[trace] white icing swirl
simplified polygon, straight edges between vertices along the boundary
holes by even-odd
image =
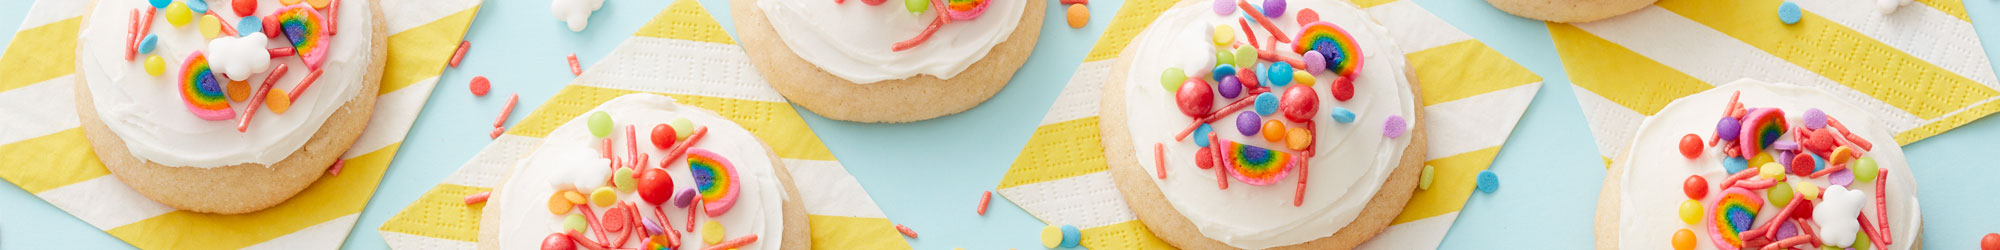
[[[1169,9],[1131,43],[1133,55],[1119,60],[1131,62],[1124,84],[1132,144],[1136,146],[1140,165],[1151,175],[1155,171],[1152,144],[1165,142],[1167,179],[1154,181],[1170,203],[1205,236],[1237,248],[1258,249],[1292,245],[1331,236],[1356,218],[1398,165],[1412,137],[1385,138],[1384,123],[1392,115],[1413,119],[1416,109],[1410,79],[1403,73],[1408,64],[1383,27],[1353,5],[1339,1],[1293,1],[1286,15],[1272,19],[1281,29],[1295,32],[1299,27],[1294,20],[1298,9],[1313,8],[1326,20],[1348,30],[1361,45],[1366,64],[1354,82],[1355,96],[1344,103],[1333,98],[1329,87],[1336,77],[1331,73],[1318,74],[1313,88],[1319,96],[1319,111],[1315,116],[1318,147],[1310,162],[1311,169],[1303,206],[1292,206],[1298,171],[1268,186],[1253,186],[1232,179],[1228,190],[1217,189],[1216,169],[1199,169],[1193,161],[1197,146],[1191,141],[1174,142],[1172,137],[1194,121],[1178,111],[1173,93],[1163,90],[1159,78],[1165,68],[1213,64],[1216,51],[1210,35],[1216,25],[1236,26],[1240,13],[1221,17],[1204,3]],[[1222,139],[1276,149],[1285,145],[1238,133],[1234,115],[1211,124]],[[1358,115],[1355,123],[1339,123],[1327,116],[1334,107],[1348,108]],[[1219,108],[1236,99],[1216,98],[1214,107]],[[1188,70],[1191,75],[1208,75],[1204,71]],[[1270,37],[1259,27],[1260,41]],[[1263,119],[1283,119],[1281,115],[1271,115]]]
[[[1679,220],[1679,205],[1688,199],[1683,190],[1683,183],[1689,175],[1700,175],[1710,183],[1709,194],[1701,203],[1707,206],[1721,197],[1718,185],[1729,176],[1721,163],[1725,155],[1717,148],[1705,148],[1699,158],[1689,160],[1679,152],[1679,140],[1688,133],[1697,134],[1708,140],[1732,95],[1740,91],[1740,101],[1745,108],[1776,107],[1787,111],[1787,120],[1800,125],[1804,109],[1817,108],[1839,121],[1854,133],[1873,143],[1873,149],[1863,156],[1873,158],[1881,169],[1887,169],[1890,174],[1875,181],[1888,181],[1888,205],[1894,244],[1887,246],[1892,249],[1912,249],[1921,224],[1915,180],[1897,143],[1869,113],[1823,91],[1745,79],[1676,100],[1645,120],[1637,132],[1625,158],[1615,160],[1614,168],[1624,168],[1625,174],[1620,180],[1618,243],[1620,249],[1665,249],[1670,247],[1675,231],[1685,228],[1697,232],[1696,249],[1717,249],[1707,233],[1706,224],[1688,224]],[[1879,220],[1874,204],[1875,183],[1855,181],[1848,189],[1868,193],[1860,211],[1872,220]],[[1764,225],[1783,207],[1773,207],[1766,199],[1755,225]],[[1809,181],[1820,187],[1830,187],[1829,178],[1814,178]],[[1796,132],[1789,132],[1778,140],[1790,141]],[[1802,177],[1790,176],[1788,181],[1798,181]]]
[[[931,9],[920,15],[914,15],[907,11],[901,0],[890,1],[872,7],[858,0],[848,0],[844,3],[837,3],[833,0],[758,0],[757,4],[775,30],[793,53],[829,73],[857,84],[865,84],[888,80],[902,79],[922,74],[950,79],[984,57],[995,46],[1008,39],[1021,20],[1027,6],[1025,0],[993,0],[982,15],[970,20],[954,20],[942,26],[925,42],[906,51],[891,51],[893,44],[914,37],[926,28],[943,10]]]
[[[667,151],[650,146],[650,127],[684,117],[700,126],[708,127],[708,132],[695,147],[714,152],[726,158],[736,168],[739,193],[736,203],[727,213],[717,216],[697,214],[697,224],[715,220],[723,225],[726,240],[753,234],[759,235],[756,242],[734,249],[755,250],[780,248],[784,230],[782,205],[788,197],[777,178],[767,147],[751,133],[733,122],[706,110],[677,104],[673,98],[651,94],[630,94],[610,100],[585,114],[601,111],[613,116],[613,153],[623,154],[626,141],[623,131],[626,125],[635,125],[640,150],[656,157],[665,157]],[[554,215],[547,209],[547,202],[560,186],[569,186],[579,168],[605,169],[602,164],[583,164],[602,157],[602,139],[591,136],[586,115],[572,120],[551,131],[538,147],[516,165],[503,186],[496,190],[487,206],[504,208],[493,224],[498,230],[497,240],[501,249],[535,250],[549,234],[562,231],[562,221],[568,215]],[[676,192],[695,186],[685,161],[681,160],[666,168],[674,180]],[[669,201],[663,211],[675,230],[686,228],[686,209],[673,207]],[[705,247],[700,230],[683,234],[682,249],[699,249]],[[641,201],[636,192],[620,193],[620,201]],[[644,218],[656,218],[651,213],[652,205],[639,204]],[[625,246],[634,246],[641,242],[637,236],[626,242]],[[606,208],[592,207],[593,212],[602,213]]]
[[[166,73],[159,76],[148,75],[144,70],[145,53],[130,61],[124,60],[130,11],[151,8],[145,0],[104,0],[97,3],[78,37],[77,62],[101,122],[124,141],[129,151],[137,158],[167,166],[209,168],[249,163],[269,165],[282,160],[301,148],[333,112],[360,93],[372,59],[373,22],[368,0],[340,0],[338,34],[331,37],[322,76],[294,102],[285,114],[276,114],[263,107],[253,107],[257,114],[245,133],[236,131],[238,119],[211,121],[200,119],[190,113],[178,92],[181,63],[194,51],[208,49],[209,43],[199,32],[196,24],[203,18],[197,15],[192,22],[177,28],[166,21],[164,12],[156,14],[150,31],[159,37],[154,53],[167,61]],[[297,55],[273,60],[269,63],[287,63],[290,71],[273,85],[288,91],[310,72]],[[258,17],[267,16],[278,10],[278,1],[262,1]],[[241,18],[224,8],[212,12],[232,26]],[[239,115],[254,110],[245,102],[230,102]],[[291,44],[281,36],[269,42],[271,46],[285,47]],[[262,72],[248,80],[253,88],[265,80]],[[210,2],[210,6],[227,6]]]

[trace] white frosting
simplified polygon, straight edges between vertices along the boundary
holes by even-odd
[[[567,27],[574,32],[580,32],[587,28],[588,19],[594,12],[602,7],[603,0],[553,0],[551,6],[551,11],[554,17],[560,21],[564,21]]]
[[[1679,205],[1688,199],[1683,190],[1683,181],[1690,175],[1701,175],[1710,182],[1709,196],[1700,203],[1713,204],[1721,195],[1717,185],[1729,177],[1722,164],[1723,155],[1719,148],[1705,148],[1699,158],[1690,160],[1680,154],[1678,143],[1683,136],[1692,133],[1709,139],[1734,92],[1741,91],[1740,101],[1746,107],[1777,107],[1787,111],[1787,120],[1797,125],[1806,109],[1817,108],[1839,121],[1854,133],[1873,143],[1873,151],[1868,151],[1864,156],[1873,158],[1881,169],[1887,169],[1890,174],[1875,181],[1888,181],[1888,205],[1894,244],[1887,246],[1892,249],[1910,249],[1916,239],[1921,220],[1917,200],[1915,180],[1908,167],[1903,153],[1892,136],[1869,113],[1823,91],[1746,79],[1678,99],[1647,119],[1637,132],[1626,158],[1618,159],[1613,167],[1626,169],[1621,180],[1618,243],[1621,249],[1667,249],[1675,231],[1685,228],[1697,232],[1697,249],[1716,249],[1706,232],[1706,224],[1687,224],[1678,218]],[[1854,181],[1854,190],[1868,193],[1866,205],[1860,210],[1872,220],[1877,220],[1873,198],[1875,182]],[[1755,225],[1761,225],[1775,216],[1782,207],[1772,207],[1766,200]],[[1809,180],[1820,187],[1829,187],[1828,177]],[[1792,140],[1794,131],[1779,140]],[[1815,219],[1824,226],[1831,221]],[[1792,182],[1804,177],[1790,176]],[[1851,214],[1847,222],[1854,222]]]
[[[777,177],[767,148],[747,130],[712,112],[678,104],[672,98],[650,94],[631,94],[613,99],[584,114],[602,111],[613,117],[613,152],[623,154],[626,141],[623,130],[626,125],[636,125],[640,151],[663,158],[668,152],[649,145],[650,126],[666,123],[676,118],[686,118],[709,131],[695,147],[715,152],[728,160],[738,172],[739,195],[732,209],[719,216],[697,214],[697,222],[718,221],[723,225],[726,240],[753,234],[758,235],[758,241],[735,249],[779,249],[784,227],[782,205],[787,197]],[[562,221],[567,215],[554,215],[547,209],[547,202],[560,186],[571,186],[576,172],[585,169],[606,169],[602,161],[602,139],[595,138],[588,130],[587,116],[580,116],[553,130],[534,151],[516,165],[503,186],[491,198],[488,207],[504,207],[493,224],[498,230],[498,245],[503,249],[537,250],[542,240],[551,234],[562,230]],[[683,159],[666,168],[674,181],[676,190],[691,188],[695,184]],[[673,207],[669,201],[663,211],[675,230],[686,229],[686,209]],[[683,249],[700,249],[705,247],[700,230],[683,233]],[[620,201],[641,201],[636,192],[620,194]],[[645,217],[652,218],[652,205],[639,204]],[[624,246],[636,246],[641,240],[634,236]],[[594,208],[593,212],[602,213],[606,208]]]
[[[1198,148],[1192,140],[1175,142],[1172,137],[1194,121],[1178,111],[1173,94],[1161,88],[1160,75],[1166,68],[1214,63],[1215,48],[1209,37],[1216,25],[1236,26],[1240,15],[1218,16],[1206,3],[1169,9],[1133,41],[1130,50],[1139,52],[1122,60],[1132,63],[1124,84],[1130,131],[1140,165],[1150,174],[1156,174],[1152,144],[1165,142],[1167,179],[1155,181],[1170,204],[1197,227],[1204,236],[1238,248],[1255,249],[1292,245],[1330,236],[1353,221],[1381,187],[1392,170],[1398,166],[1411,137],[1386,138],[1382,128],[1391,114],[1413,119],[1416,109],[1410,79],[1406,79],[1404,54],[1388,36],[1385,29],[1355,7],[1343,1],[1293,1],[1286,15],[1272,20],[1283,30],[1298,31],[1294,16],[1300,8],[1313,8],[1322,18],[1349,31],[1362,46],[1365,65],[1354,82],[1356,95],[1345,103],[1332,98],[1329,87],[1336,77],[1331,73],[1317,74],[1314,89],[1319,96],[1319,112],[1315,115],[1318,147],[1310,163],[1310,174],[1303,206],[1292,206],[1298,171],[1268,186],[1254,186],[1232,179],[1228,190],[1217,189],[1216,169],[1198,169],[1193,159]],[[1211,124],[1220,138],[1277,150],[1285,146],[1238,133],[1233,115]],[[1339,123],[1328,117],[1329,110],[1342,106],[1358,114],[1355,123]],[[1217,97],[1214,106],[1219,109],[1234,100]],[[1191,75],[1207,75],[1205,70],[1188,70]],[[1285,119],[1277,113],[1264,119]],[[1269,40],[1268,35],[1260,35],[1259,40]],[[1288,128],[1301,125],[1287,122]]]
[[[210,43],[199,32],[194,22],[178,27],[169,24],[162,14],[156,14],[150,32],[159,36],[155,53],[167,61],[166,74],[151,76],[143,68],[145,53],[130,62],[124,59],[130,10],[152,8],[145,0],[98,0],[78,38],[77,61],[86,81],[98,116],[103,124],[125,141],[128,150],[137,158],[168,166],[209,168],[248,163],[270,165],[287,157],[302,147],[336,109],[360,93],[371,62],[373,26],[368,0],[340,1],[338,27],[343,31],[332,37],[321,77],[293,103],[285,114],[277,114],[259,106],[247,132],[236,132],[238,119],[212,121],[202,120],[189,112],[178,91],[181,63],[195,50],[206,50]],[[290,71],[273,85],[289,91],[310,71],[297,56],[275,59],[272,63],[287,63]],[[265,0],[257,12],[260,17],[273,13],[280,7],[277,1]],[[215,11],[221,19],[234,25],[239,18],[231,11]],[[247,102],[230,102],[240,115],[249,109]],[[290,46],[281,36],[270,42],[270,46]],[[265,73],[247,80],[254,86],[263,81]],[[226,6],[211,2],[210,6]]]
[[[857,84],[866,84],[880,81],[902,79],[923,74],[949,79],[984,57],[996,45],[1007,40],[1022,19],[1027,6],[1025,0],[993,0],[982,15],[970,20],[954,20],[942,26],[925,42],[906,51],[891,51],[893,44],[914,37],[926,28],[943,10],[933,8],[920,15],[910,14],[900,0],[889,1],[872,7],[858,0],[849,0],[838,4],[833,0],[759,0],[757,4],[781,38],[795,54],[827,72]]]

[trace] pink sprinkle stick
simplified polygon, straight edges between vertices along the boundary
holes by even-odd
[[[984,191],[982,194],[982,198],[980,199],[978,208],[977,209],[977,214],[984,215],[986,212],[991,199],[992,191]]]
[[[1861,214],[1857,214],[1857,219],[1860,226],[1859,231],[1863,232],[1871,241],[1871,245],[1873,245],[1874,249],[1886,249],[1887,242],[1879,240],[1872,240],[1875,239],[1882,239],[1886,238],[1886,233],[1879,232],[1875,229],[1870,229],[1877,227],[1867,218],[1865,213]]]
[[[918,234],[913,230],[901,224],[897,224],[895,227],[900,233],[910,238],[918,238]]]
[[[701,127],[691,134],[688,139],[675,145],[669,149],[667,157],[664,157],[661,166],[671,166],[672,161],[678,159],[684,155],[688,147],[690,147],[699,141],[705,134],[708,129],[705,127]]]
[[[268,94],[253,94],[246,111],[237,128],[238,132],[246,132],[249,123],[257,112],[257,107],[261,106]],[[271,72],[267,73],[267,77],[253,93],[267,93],[272,88],[276,81],[282,77],[287,71],[288,65],[281,63],[271,69]]]
[[[321,75],[322,71],[318,69],[314,69],[303,78],[300,83],[296,85],[294,89],[288,94],[289,100],[295,102],[303,92],[315,83],[317,78]]]
[[[490,196],[491,192],[489,191],[471,194],[465,197],[464,203],[468,205],[479,203],[487,201]]]
[[[511,94],[509,99],[507,103],[504,107],[502,112],[497,116],[494,123],[494,127],[501,127],[508,118],[516,105],[518,101],[518,94]]]
[[[627,138],[627,159],[638,159],[637,156],[638,153],[635,133],[636,133],[635,125],[628,124],[625,130]],[[642,164],[637,161],[631,162],[635,167]]]
[[[732,249],[746,245],[755,242],[758,238],[757,234],[752,234],[721,242],[716,245],[704,248],[702,250],[719,250]]]
[[[158,10],[154,8],[143,8],[147,10],[144,15],[142,15],[138,22],[139,29],[137,34],[150,34],[150,28],[153,22],[152,23],[153,18]],[[143,37],[143,35],[139,35],[138,37]],[[135,44],[138,41],[134,40]]]
[[[687,223],[685,226],[685,232],[692,232],[695,225],[695,216],[696,211],[701,209],[692,209],[695,207],[699,207],[700,201],[699,199],[695,199],[693,203],[690,204],[690,208],[687,209],[686,218]]]
[[[503,134],[505,129],[500,127],[496,127],[490,132],[489,137],[489,139],[497,139],[497,137]]]
[[[1258,41],[1254,33],[1254,29],[1249,26],[1247,19],[1238,19],[1241,28],[1249,45],[1255,47],[1259,46]]]

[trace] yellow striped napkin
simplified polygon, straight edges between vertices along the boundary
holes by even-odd
[[[1413,64],[1430,133],[1428,165],[1436,167],[1432,189],[1416,192],[1405,211],[1381,235],[1360,247],[1367,249],[1436,249],[1472,191],[1477,173],[1488,167],[1541,85],[1543,79],[1409,0],[1351,0],[1386,26]],[[1002,195],[1046,223],[1075,225],[1083,229],[1083,245],[1093,249],[1152,249],[1170,247],[1155,238],[1133,215],[1112,183],[1100,143],[1097,117],[1102,84],[1114,60],[1128,42],[1177,0],[1128,0],[1120,10],[1059,96],[997,188]]]
[[[1571,24],[1547,24],[1606,164],[1625,149],[1642,120],[1673,100],[1745,77],[1822,89],[1863,107],[1894,133],[1898,145],[1911,143],[1965,124],[2000,110],[1999,82],[1959,0],[1920,0],[1885,15],[1877,10],[1871,1],[1792,1],[1802,9],[1803,19],[1790,26],[1779,21],[1780,0],[1664,0],[1636,12],[1591,23]]]
[[[809,218],[814,249],[911,249],[907,243],[854,178],[841,165],[785,99],[774,90],[754,70],[747,55],[696,0],[677,0],[604,58],[489,145],[447,179],[383,224],[379,231],[387,243],[394,249],[474,249],[482,204],[467,205],[462,202],[466,195],[488,191],[509,172],[519,157],[528,153],[549,131],[612,98],[633,93],[654,93],[672,96],[679,102],[715,111],[746,128],[776,151],[794,178]]]
[[[0,111],[0,139],[0,173],[1,177],[89,224],[141,249],[217,249],[260,248],[329,249],[341,246],[375,188],[474,16],[480,0],[414,1],[382,1],[390,36],[387,63],[376,107],[366,131],[344,156],[345,168],[339,175],[324,177],[286,203],[252,214],[220,215],[178,211],[142,197],[107,172],[85,140],[74,105],[74,55],[81,17],[92,1],[36,1],[23,24],[0,59]]]

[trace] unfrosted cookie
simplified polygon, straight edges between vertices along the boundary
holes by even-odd
[[[1631,12],[1653,4],[1656,0],[1485,0],[1497,8],[1514,15],[1532,19],[1561,23],[1578,23],[1595,21]]]
[[[1261,18],[1283,30],[1309,34],[1289,40],[1328,45],[1298,48],[1280,42],[1270,54],[1289,59],[1270,60],[1216,56],[1219,51],[1239,47],[1243,25],[1256,29],[1260,43],[1274,39],[1260,25],[1237,23],[1245,14],[1232,10],[1219,15],[1209,1],[1187,1],[1167,10],[1124,49],[1107,78],[1099,122],[1108,165],[1125,200],[1153,234],[1173,246],[1186,249],[1346,249],[1358,246],[1385,229],[1414,194],[1425,157],[1425,134],[1414,81],[1403,52],[1390,41],[1385,29],[1357,8],[1343,1],[1291,2],[1282,16]],[[1195,118],[1217,115],[1224,117],[1180,138]],[[1256,89],[1268,89],[1277,105],[1258,110]],[[1295,51],[1356,56],[1334,60],[1302,55]],[[1251,70],[1214,70],[1252,64]],[[1245,109],[1227,108],[1238,102],[1253,103]],[[1215,74],[1233,74],[1216,81]]]
[[[1032,52],[1040,30],[1045,10],[1044,0],[990,0],[965,2],[984,3],[982,14],[967,20],[954,20],[939,26],[931,38],[904,51],[895,51],[895,44],[915,36],[936,18],[942,8],[930,7],[922,15],[909,13],[902,0],[870,5],[864,0],[732,0],[731,8],[743,46],[764,78],[791,102],[831,119],[862,122],[906,122],[924,120],[965,111],[992,97],[1003,88]]]
[[[479,249],[539,249],[551,237],[558,237],[555,244],[576,244],[574,250],[590,244],[621,244],[626,247],[659,245],[670,246],[669,237],[679,236],[679,249],[701,249],[734,240],[749,240],[731,249],[809,249],[810,229],[798,191],[776,153],[744,128],[709,110],[683,105],[668,97],[652,94],[630,94],[610,100],[553,130],[533,150],[510,169],[508,176],[493,190],[480,218]],[[661,135],[677,138],[663,148],[652,142],[654,126],[672,124],[685,119],[691,133],[665,129]],[[565,237],[573,216],[584,229],[577,234],[592,243],[581,243]],[[570,203],[564,195],[572,191],[584,198],[584,204]],[[602,127],[593,127],[598,113],[603,113]],[[593,129],[604,129],[606,137],[598,137]],[[705,182],[701,176],[719,176]],[[668,178],[646,177],[657,174]],[[610,203],[598,203],[601,197]]]
[[[222,72],[256,72],[243,78],[253,87],[264,80],[267,70],[231,71],[240,61],[228,61],[203,33],[200,23],[210,20],[239,20],[232,6],[216,1],[208,6],[217,17],[191,16],[188,24],[176,27],[167,13],[187,9],[181,1],[159,11],[151,21],[150,32],[127,37],[132,11],[145,12],[150,1],[100,0],[86,17],[78,43],[76,102],[82,127],[96,154],[110,172],[140,194],[171,207],[198,212],[228,214],[254,212],[282,203],[318,179],[357,139],[371,118],[386,56],[383,44],[387,35],[379,4],[374,1],[341,1],[335,26],[323,21],[319,27],[346,31],[315,39],[324,51],[303,50],[324,59],[314,62],[322,73],[313,85],[288,102],[282,114],[273,112],[270,104],[252,106],[247,101],[233,101],[223,96],[211,96],[231,111],[228,116],[210,120],[179,92],[188,85],[183,70],[196,50],[215,58],[209,70],[220,87],[232,80]],[[267,66],[288,65],[288,73],[273,84],[275,89],[292,90],[312,70],[302,56],[272,57]],[[134,60],[125,60],[126,43],[151,33],[151,53],[135,53]],[[292,48],[286,36],[269,37],[251,34],[233,41],[267,40],[271,48]],[[256,16],[286,16],[276,14],[289,9],[276,1],[260,1]],[[164,74],[152,75],[145,68],[150,56],[168,62]],[[244,112],[259,112],[242,133],[237,130]],[[289,16],[307,18],[329,12],[310,11]],[[242,26],[236,31],[267,30]],[[265,53],[264,48],[248,48],[249,52]]]
[[[1899,146],[1873,116],[1839,98],[1820,90],[1745,79],[1676,100],[1648,118],[1636,132],[1632,143],[1610,168],[1601,191],[1596,214],[1597,249],[1696,249],[1755,249],[1778,243],[1805,248],[1820,245],[1859,249],[1921,249],[1922,218],[1917,201],[1917,184]],[[1802,220],[1778,220],[1785,211],[1795,211],[1788,217]]]

